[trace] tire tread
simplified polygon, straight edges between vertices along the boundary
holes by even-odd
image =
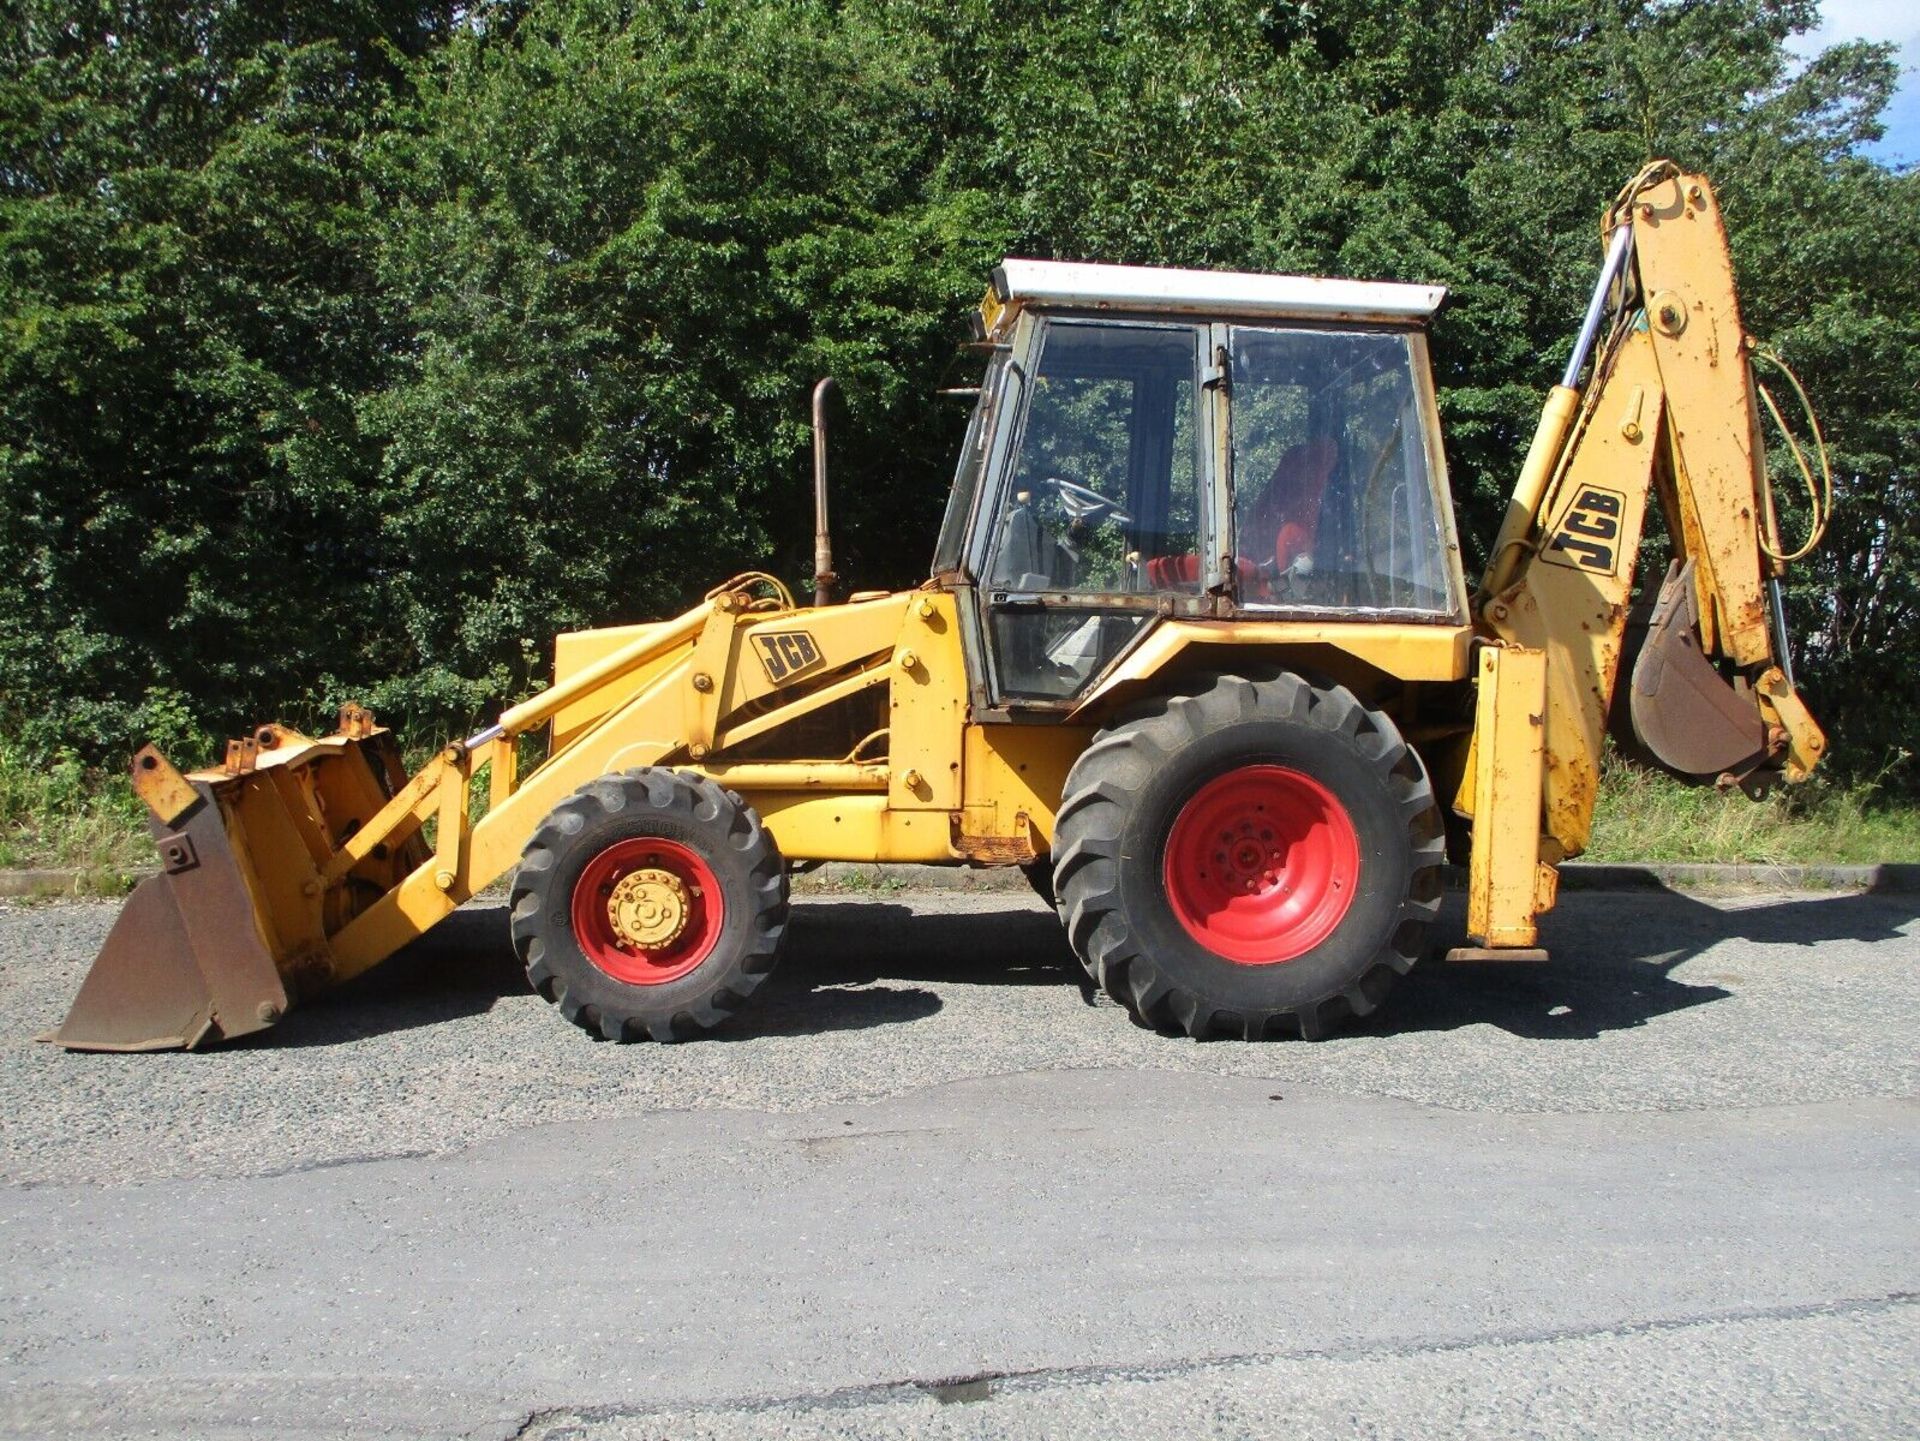
[[[1054,882],[1066,920],[1069,941],[1093,978],[1143,1025],[1200,1038],[1221,1033],[1253,1040],[1290,1029],[1304,1039],[1319,1039],[1341,1020],[1373,1013],[1397,977],[1406,974],[1420,957],[1427,928],[1440,906],[1444,832],[1433,790],[1418,756],[1386,714],[1369,708],[1342,685],[1312,685],[1299,675],[1275,668],[1246,673],[1200,672],[1178,690],[1143,700],[1119,713],[1077,760],[1069,773],[1053,836]],[[1142,783],[1190,743],[1229,723],[1272,718],[1339,734],[1372,767],[1405,827],[1410,854],[1409,884],[1381,948],[1356,976],[1333,992],[1279,1010],[1217,1005],[1179,986],[1144,948],[1120,896],[1122,838],[1134,796]]]

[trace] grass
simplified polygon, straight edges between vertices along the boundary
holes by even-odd
[[[1782,788],[1763,802],[1750,802],[1744,795],[1690,787],[1609,756],[1604,768],[1593,838],[1586,859],[1601,861],[1852,864],[1920,861],[1920,804],[1892,795],[1887,784],[1912,758],[1898,751],[1877,776],[1847,784],[1820,778],[1800,786]],[[29,765],[0,741],[0,869],[36,868],[81,870],[94,874],[88,889],[111,891],[125,886],[121,878],[156,864],[142,809],[124,775],[87,769],[70,757],[48,766]],[[484,810],[485,772],[476,777],[475,808]]]
[[[108,876],[123,875],[155,865],[154,850],[145,825],[144,812],[125,776],[92,771],[70,756],[45,766],[26,763],[15,751],[0,742],[0,868],[80,869]]]
[[[1920,861],[1920,804],[1889,795],[1886,783],[1911,757],[1898,751],[1877,776],[1847,784],[1818,776],[1798,786],[1780,788],[1762,802],[1751,801],[1742,793],[1686,786],[1664,775],[1634,766],[1610,754],[1605,759],[1592,841],[1584,859],[1617,862],[1658,862],[1854,864]]]

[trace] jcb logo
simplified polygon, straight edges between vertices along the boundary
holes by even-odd
[[[1542,559],[1555,564],[1599,574],[1612,575],[1617,571],[1620,524],[1625,502],[1623,494],[1595,487],[1583,487],[1554,528]]]
[[[781,684],[818,665],[822,660],[821,653],[810,634],[803,632],[759,633],[754,638],[761,661],[773,684]]]

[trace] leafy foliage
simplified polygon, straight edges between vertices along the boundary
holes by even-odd
[[[1646,157],[1663,154],[1713,175],[1729,213],[1749,328],[1784,352],[1815,396],[1838,462],[1842,505],[1827,550],[1795,572],[1792,597],[1816,710],[1869,769],[1916,723],[1920,404],[1913,276],[1920,273],[1920,180],[1858,159],[1894,84],[1885,47],[1841,45],[1797,70],[1783,47],[1817,18],[1813,0],[1221,0],[1202,8],[1171,0],[722,0],[643,6],[595,0],[154,6],[129,0],[0,0],[0,730],[34,754],[117,755],[143,734],[188,747],[261,716],[309,717],[353,693],[419,728],[458,728],[536,680],[555,629],[670,611],[735,568],[767,564],[798,580],[808,565],[806,396],[816,375],[836,374],[835,521],[843,568],[866,586],[922,574],[963,417],[928,393],[953,382],[962,315],[1004,253],[1442,281],[1454,295],[1434,334],[1451,462],[1468,544],[1485,543],[1591,283],[1601,206]]]
[[[364,483],[376,455],[357,421],[359,395],[381,384],[394,336],[373,280],[362,144],[406,58],[434,38],[416,5],[366,1],[318,17],[308,5],[233,4],[182,14],[164,6],[10,5],[0,50],[0,650],[0,725],[41,752],[69,742],[95,754],[123,750],[134,731],[167,736],[190,701],[216,723],[322,690],[328,670],[363,653],[379,516]]]
[[[506,35],[468,33],[425,65],[379,152],[393,192],[382,217],[381,280],[411,341],[390,387],[362,412],[383,437],[384,535],[409,561],[389,592],[408,651],[390,671],[466,687],[468,705],[527,685],[555,629],[674,609],[730,571],[768,563],[796,576],[811,552],[810,500],[799,461],[809,444],[807,394],[819,374],[837,375],[853,414],[834,445],[842,522],[854,537],[932,536],[952,415],[930,417],[925,399],[952,351],[952,321],[1010,237],[937,188],[938,137],[908,122],[934,74],[925,44],[878,26],[848,26],[828,6],[642,8],[583,3],[537,6]],[[854,554],[853,570],[904,577],[913,567]]]

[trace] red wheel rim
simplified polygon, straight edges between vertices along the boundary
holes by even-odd
[[[724,903],[714,873],[701,856],[681,843],[654,837],[636,837],[614,843],[591,858],[573,887],[571,910],[572,931],[585,957],[613,979],[632,985],[658,985],[678,979],[696,969],[715,950],[724,920]]]
[[[1359,870],[1359,844],[1347,811],[1325,786],[1301,772],[1275,765],[1249,765],[1229,772],[1205,784],[1180,810],[1167,841],[1164,865],[1165,890],[1174,915],[1193,939],[1217,955],[1242,965],[1266,965],[1289,961],[1315,948],[1336,930],[1353,901]]]

